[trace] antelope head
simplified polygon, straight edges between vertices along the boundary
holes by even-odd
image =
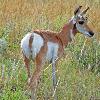
[[[87,23],[88,21],[87,17],[85,16],[87,11],[89,10],[89,8],[88,6],[86,10],[85,8],[85,10],[81,12],[80,10],[82,7],[83,6],[79,6],[74,12],[74,17],[72,17],[71,21],[73,22],[75,29],[76,27],[77,32],[81,33],[89,37],[91,37],[95,34],[94,33],[89,27]]]

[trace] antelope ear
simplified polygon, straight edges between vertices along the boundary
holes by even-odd
[[[86,13],[89,9],[89,7],[87,7],[87,9],[83,11],[82,11],[81,15],[87,14]]]
[[[80,10],[82,6],[80,6],[76,8],[74,12],[74,14],[75,16],[79,14],[80,12]]]

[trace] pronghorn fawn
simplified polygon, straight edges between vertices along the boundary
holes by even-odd
[[[89,8],[89,7],[83,11],[81,12],[80,10],[82,6],[80,6],[74,11],[74,15],[69,21],[69,22],[65,24],[62,28],[60,32],[56,33],[56,32],[41,30],[37,30],[30,32],[27,34],[25,36],[22,40],[21,42],[21,46],[24,59],[25,65],[27,70],[28,78],[29,79],[28,82],[29,88],[34,91],[36,88],[37,87],[40,76],[43,66],[45,63],[47,61],[51,63],[52,63],[52,72],[53,88],[55,88],[57,82],[56,77],[56,71],[55,73],[56,67],[55,69],[56,62],[55,60],[63,55],[64,51],[64,49],[67,45],[68,43],[72,41],[73,37],[78,33],[83,33],[81,34],[85,35],[89,37],[92,37],[94,34],[92,30],[91,30],[87,24],[87,18],[84,16]],[[30,60],[34,60],[36,65],[35,70],[32,74],[31,76],[30,73],[30,69],[29,64]]]

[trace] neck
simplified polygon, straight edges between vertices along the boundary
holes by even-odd
[[[58,33],[59,37],[61,40],[64,46],[65,46],[70,42],[71,42],[73,38],[76,34],[77,32],[76,30],[76,26],[74,25],[72,20],[70,21],[68,22],[70,23],[65,24],[62,29],[59,33],[59,35]]]

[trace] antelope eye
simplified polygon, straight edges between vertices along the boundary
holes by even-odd
[[[80,25],[84,24],[84,21],[79,21],[79,24],[82,24]]]

